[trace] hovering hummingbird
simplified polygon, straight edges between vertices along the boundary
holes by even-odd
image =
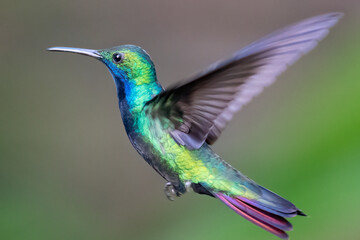
[[[299,215],[306,216],[295,205],[276,194],[259,185],[232,167],[215,153],[209,146],[216,141],[227,124],[239,110],[266,87],[275,81],[276,77],[303,55],[313,49],[321,39],[326,36],[330,28],[336,24],[343,14],[339,13],[330,13],[308,19],[277,31],[237,52],[227,60],[218,62],[184,82],[165,90],[157,80],[154,64],[147,52],[138,46],[126,45],[100,50],[60,47],[49,48],[50,51],[72,52],[96,58],[106,65],[115,81],[122,119],[129,139],[136,150],[167,182],[164,190],[167,197],[172,200],[190,190],[217,198],[241,216],[281,238],[288,239],[287,231],[292,230],[292,225],[285,219]]]

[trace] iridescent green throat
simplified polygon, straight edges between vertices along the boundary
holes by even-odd
[[[138,47],[130,45],[124,45],[124,46],[103,50],[100,52],[104,59],[102,61],[107,65],[114,78],[118,93],[119,101],[126,99],[129,110],[132,114],[136,114],[140,112],[145,104],[147,102],[163,90],[161,86],[157,80],[155,68],[153,63],[149,56],[145,51]],[[121,53],[123,57],[121,64],[117,64],[111,61],[111,57],[115,53]]]

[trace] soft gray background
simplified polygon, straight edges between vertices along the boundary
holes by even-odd
[[[40,239],[238,239],[277,239],[269,234],[239,217],[216,200],[193,194],[188,194],[170,203],[163,194],[164,181],[139,157],[127,139],[119,114],[115,90],[110,74],[102,64],[83,56],[45,52],[48,46],[68,46],[99,49],[128,43],[142,46],[152,56],[157,68],[158,77],[165,87],[188,76],[274,30],[305,18],[332,11],[340,11],[347,14],[317,48],[280,77],[279,81],[268,89],[241,112],[228,127],[214,147],[223,158],[258,182],[294,202],[312,217],[292,219],[295,229],[291,234],[292,239],[357,239],[360,234],[358,223],[360,193],[359,189],[360,125],[359,22],[360,4],[359,0],[265,1],[122,1],[16,1],[4,0],[0,8],[0,108],[0,238],[9,240]]]

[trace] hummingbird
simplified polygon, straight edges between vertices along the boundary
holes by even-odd
[[[147,52],[140,47],[132,45],[125,45],[99,50],[63,47],[51,47],[49,51],[71,52],[96,58],[105,64],[112,76],[116,87],[120,112],[127,135],[133,146],[149,165],[166,180],[164,191],[167,197],[171,200],[191,191],[217,198],[235,212],[256,225],[283,239],[288,239],[287,231],[292,230],[292,224],[286,219],[299,215],[306,216],[302,211],[289,201],[261,186],[234,168],[213,151],[210,146],[217,140],[228,123],[240,109],[274,81],[286,68],[315,47],[327,34],[343,15],[342,13],[328,13],[301,21],[277,31],[234,53],[230,58],[214,63],[203,71],[172,87],[164,90],[157,78],[154,63]]]

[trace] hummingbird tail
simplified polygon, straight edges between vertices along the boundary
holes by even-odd
[[[246,219],[269,232],[283,239],[288,239],[288,234],[284,231],[291,231],[292,227],[291,223],[284,219],[288,217],[293,217],[297,215],[305,215],[292,204],[286,200],[266,189],[261,187],[264,191],[264,193],[273,194],[274,201],[278,198],[289,203],[292,208],[282,209],[277,206],[276,208],[263,204],[256,200],[252,200],[248,199],[238,196],[231,197],[223,193],[213,193],[214,197],[215,196],[223,202],[230,208],[237,213]],[[276,205],[276,200],[271,203]]]

